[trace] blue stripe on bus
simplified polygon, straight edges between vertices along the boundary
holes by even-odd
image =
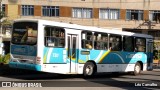
[[[73,57],[71,61],[77,63],[84,63],[88,61],[89,60],[93,60],[97,63],[101,63],[116,64],[123,64],[136,63],[138,61],[142,61],[142,63],[146,63],[147,61],[147,54],[143,52],[130,52],[114,51],[110,51],[110,52],[107,50],[91,50],[83,49],[79,50],[81,49],[76,49],[78,53],[75,55],[77,55],[77,59],[75,60]],[[46,62],[43,63],[69,63],[70,61],[69,57],[68,59],[67,50],[64,48],[46,48],[48,47],[44,48],[44,52],[43,54],[45,58],[46,56]],[[87,51],[91,53],[88,55],[81,54],[81,51]],[[103,55],[103,59],[102,57]],[[64,60],[65,59],[67,60]],[[67,62],[64,62],[65,61]]]
[[[141,52],[135,53],[137,52],[130,52],[132,53],[124,52],[110,52],[104,59],[101,63],[117,64],[130,64],[128,63],[132,64],[130,63],[136,63],[138,61],[142,61],[144,63],[148,62],[147,61],[147,57],[145,53]]]
[[[10,62],[9,65],[10,67],[23,69],[27,69],[32,70],[41,71],[41,65],[34,64],[20,63],[14,62]]]

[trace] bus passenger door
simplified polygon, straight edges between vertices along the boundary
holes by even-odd
[[[147,47],[147,70],[152,70],[153,69],[152,65],[153,61],[153,42],[148,42]]]
[[[69,64],[70,71],[69,69],[70,73],[76,73],[78,71],[77,68],[77,60],[78,62],[77,57],[77,51],[78,43],[77,45],[78,41],[78,35],[72,34],[68,34],[67,36],[68,38],[68,42],[67,40],[68,44],[68,52],[67,50],[69,62],[70,66]]]

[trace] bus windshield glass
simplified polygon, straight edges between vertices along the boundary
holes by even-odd
[[[13,24],[12,40],[12,43],[15,44],[22,44],[35,45],[37,42],[37,34],[38,24],[35,22],[17,22]]]

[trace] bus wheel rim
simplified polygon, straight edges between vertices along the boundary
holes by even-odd
[[[88,65],[86,68],[86,73],[87,75],[91,75],[93,71],[93,69],[91,65]]]
[[[140,71],[140,67],[137,65],[136,64],[135,70],[138,74]]]

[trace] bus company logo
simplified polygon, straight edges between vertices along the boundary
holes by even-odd
[[[2,82],[2,87],[12,87],[11,84],[12,86],[11,82]]]
[[[23,48],[16,48],[13,50],[14,52],[25,53],[26,52],[25,48],[21,49]]]
[[[139,59],[142,58],[142,54],[130,54],[129,53],[128,58],[135,58]]]
[[[2,82],[2,87],[42,87],[41,83],[36,83],[38,82],[34,83],[36,82]]]

